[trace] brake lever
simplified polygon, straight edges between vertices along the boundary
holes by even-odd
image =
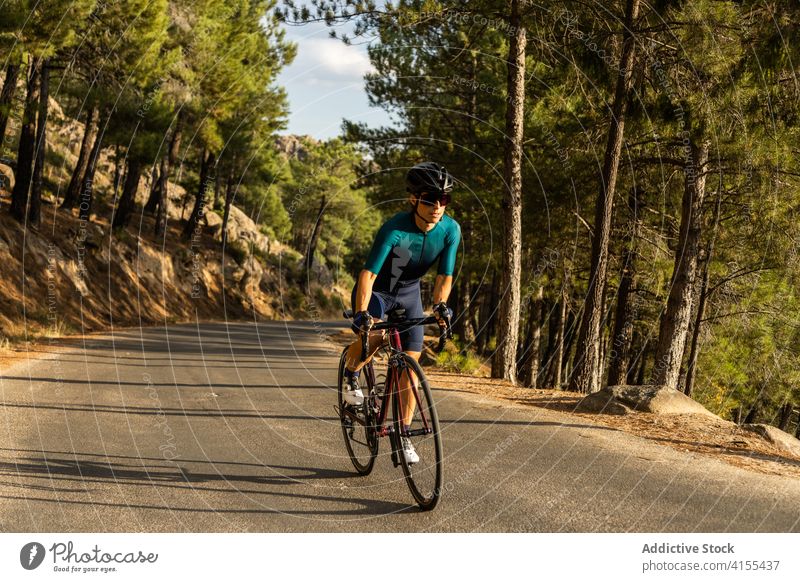
[[[369,328],[366,331],[361,329],[361,348],[360,361],[363,362],[367,359],[368,342],[368,338]]]
[[[440,330],[439,342],[437,346],[434,350],[435,353],[441,353],[445,346],[448,339],[452,339],[452,332],[450,322],[450,317],[446,315],[445,320],[446,324],[444,330]]]

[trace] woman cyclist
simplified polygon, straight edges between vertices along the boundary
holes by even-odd
[[[450,203],[454,180],[445,168],[435,162],[425,162],[411,167],[406,176],[406,189],[409,195],[410,211],[398,213],[387,221],[379,230],[363,269],[352,292],[353,328],[357,333],[367,333],[375,320],[384,320],[389,311],[399,308],[405,309],[405,316],[411,319],[424,317],[420,287],[420,280],[434,263],[439,263],[433,293],[433,313],[443,326],[453,315],[446,303],[451,291],[457,252],[461,235],[459,223],[445,214],[446,206]],[[359,386],[359,372],[380,346],[383,338],[379,336],[370,338],[366,361],[360,362],[361,342],[357,338],[348,348],[345,373],[347,388],[343,398],[350,405],[361,406],[364,396]],[[418,361],[423,347],[423,327],[415,326],[399,334],[403,350]],[[404,422],[409,425],[414,412],[414,399],[404,396],[410,392],[410,380],[406,374],[400,380]],[[409,464],[418,462],[419,458],[410,440],[403,437],[402,444],[404,456]]]

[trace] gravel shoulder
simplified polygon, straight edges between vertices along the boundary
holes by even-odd
[[[518,404],[566,413],[576,418],[638,436],[681,451],[705,455],[738,467],[761,473],[800,478],[800,458],[779,448],[763,438],[727,420],[694,414],[672,414],[660,415],[638,411],[627,415],[595,414],[577,412],[576,407],[582,396],[556,390],[521,388],[501,380],[475,377],[429,369],[429,376],[435,384],[470,393],[483,395]]]

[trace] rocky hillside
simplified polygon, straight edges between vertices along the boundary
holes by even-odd
[[[69,136],[80,135],[52,101],[56,130],[50,138],[50,154],[61,160],[46,177],[50,186],[43,199],[43,221],[38,231],[24,226],[9,216],[8,207],[13,178],[8,167],[3,169],[8,178],[0,188],[0,291],[4,300],[0,304],[0,341],[6,345],[46,335],[129,326],[201,319],[209,320],[309,317],[309,300],[294,286],[299,274],[299,253],[262,233],[257,224],[234,205],[228,227],[228,246],[224,255],[221,248],[222,220],[219,210],[206,212],[201,235],[190,242],[181,238],[182,221],[190,213],[183,188],[170,184],[168,232],[164,238],[153,238],[153,217],[140,212],[150,190],[149,179],[142,179],[137,197],[139,208],[126,231],[113,232],[110,228],[114,165],[109,151],[103,152],[95,185],[101,196],[91,221],[83,224],[72,211],[59,210],[55,193],[64,188],[78,153],[79,143]],[[312,305],[317,317],[338,310],[325,291],[317,290]]]

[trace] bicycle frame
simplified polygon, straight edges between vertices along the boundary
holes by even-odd
[[[386,381],[387,386],[380,400],[380,408],[375,424],[375,434],[380,438],[394,433],[392,425],[386,425],[388,410],[393,398],[400,398],[400,379],[402,371],[407,369],[398,355],[403,352],[398,329],[399,328],[391,326],[386,328],[388,332],[388,340],[385,340],[381,347],[391,352],[388,361]],[[421,404],[417,384],[412,378],[411,389],[415,401],[415,405],[419,409],[423,424],[423,428],[410,431],[403,431],[402,436],[417,436],[431,433],[432,429]],[[375,386],[375,378],[373,362],[371,360],[365,367],[370,393]],[[366,426],[366,422],[361,418],[346,408],[344,412],[350,419],[359,424]]]
[[[441,478],[442,446],[438,422],[429,383],[424,372],[417,361],[404,352],[400,336],[413,326],[438,325],[440,329],[439,344],[434,350],[438,354],[451,336],[449,313],[413,319],[404,318],[405,310],[391,310],[385,321],[370,322],[362,328],[353,328],[360,332],[360,359],[362,371],[360,393],[366,387],[368,393],[358,406],[347,404],[346,392],[350,381],[345,377],[346,367],[354,344],[343,350],[339,365],[338,405],[336,409],[340,417],[341,427],[350,459],[360,476],[371,473],[380,448],[380,437],[389,436],[392,463],[402,468],[406,482],[413,496],[423,511],[431,510],[437,505],[441,492]],[[388,358],[384,388],[380,396],[376,385],[375,366],[383,364],[372,359],[379,350],[381,359]],[[378,342],[369,342],[379,338],[369,335],[369,331],[382,332]],[[422,455],[416,455],[415,444],[424,445]],[[348,310],[343,313],[346,318],[352,318],[352,312]],[[422,437],[418,443],[412,442],[411,437]],[[376,343],[378,347],[370,354],[369,348]],[[388,419],[390,407],[392,418]]]

